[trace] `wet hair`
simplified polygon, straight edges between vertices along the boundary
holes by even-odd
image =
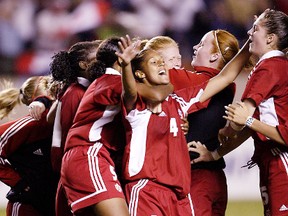
[[[167,36],[156,36],[147,41],[147,42],[144,47],[144,49],[146,49],[150,48],[156,50],[157,50],[165,48],[170,45],[174,46],[179,47],[175,40]]]
[[[89,63],[90,61],[88,58],[89,54],[90,54],[95,50],[96,50],[99,45],[101,41],[102,40],[95,40],[93,41],[87,41],[79,42],[71,46],[69,50],[67,51],[61,51],[57,53],[52,57],[52,61],[50,64],[50,72],[52,76],[54,81],[63,82],[64,86],[68,86],[72,83],[76,82],[77,81],[77,77],[79,77],[80,72],[85,71],[85,69],[83,69],[79,66],[79,62],[82,61]]]
[[[3,89],[0,93],[0,119],[2,119],[7,116],[8,116],[10,112],[14,109],[16,105],[23,103],[23,104],[28,105],[37,97],[43,94],[43,91],[49,91],[49,95],[54,96],[55,94],[54,90],[56,90],[51,85],[51,77],[49,76],[35,76],[28,78],[22,85],[20,89],[13,87],[13,86],[12,82],[8,81],[4,81],[1,83]]]
[[[238,53],[239,49],[239,44],[237,38],[232,34],[225,30],[218,29],[212,31],[215,39],[214,42],[214,50],[213,48],[212,52],[220,52],[222,60],[222,63],[219,64],[219,69],[221,69]]]
[[[119,42],[121,42],[120,37],[110,37],[112,38],[105,39],[99,46],[96,55],[96,59],[90,63],[87,69],[87,70],[89,74],[89,81],[93,82],[96,79],[100,77],[104,74],[105,74],[106,68],[110,67],[112,68],[114,63],[118,60],[118,56],[114,53],[116,52],[120,52]]]
[[[261,21],[262,25],[266,28],[268,34],[273,34],[277,35],[278,39],[277,48],[280,50],[284,50],[288,48],[288,16],[283,12],[271,9],[266,9],[263,13],[264,17]]]

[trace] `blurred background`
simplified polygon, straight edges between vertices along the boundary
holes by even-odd
[[[178,42],[183,60],[183,66],[189,70],[193,50],[193,46],[197,44],[205,33],[213,29],[224,29],[234,34],[242,45],[247,38],[247,31],[251,28],[254,15],[258,15],[267,8],[280,10],[288,14],[288,0],[161,0],[39,0],[0,0],[0,80],[7,79],[12,81],[17,88],[27,77],[35,75],[45,75],[49,73],[49,65],[54,54],[61,50],[66,50],[73,44],[78,41],[101,39],[114,35],[122,36],[128,34],[132,37],[147,39],[159,35],[168,35]],[[227,175],[229,188],[229,200],[252,200],[260,201],[260,195],[258,191],[258,171],[256,167],[250,170],[241,167],[249,160],[253,152],[252,140],[248,140],[244,145],[226,157],[227,166],[225,170]],[[246,83],[248,73],[244,72],[237,79],[237,94],[234,100],[239,100]],[[27,113],[26,107],[19,106],[9,118],[3,119],[0,123],[19,117]],[[5,197],[8,188],[0,183],[0,207],[4,207],[7,201]]]

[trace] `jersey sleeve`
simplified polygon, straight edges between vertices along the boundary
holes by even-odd
[[[120,103],[122,90],[121,77],[122,76],[110,76],[112,75],[105,77],[106,79],[105,81],[103,76],[103,80],[101,80],[101,83],[103,83],[103,85],[98,85],[96,89],[95,87],[94,93],[94,97],[93,95],[94,101],[95,103],[105,105],[103,106],[108,106],[113,104],[117,104]]]
[[[286,145],[288,145],[288,126],[286,125],[279,125],[275,127],[278,129],[278,130]]]
[[[206,81],[208,79],[203,76],[194,72],[183,69],[176,69],[174,68],[169,70],[169,74],[170,82],[173,84],[175,92],[177,90],[194,86]]]
[[[184,112],[189,114],[197,111],[207,107],[211,99],[209,99],[203,102],[199,102],[199,100],[205,89],[207,85],[208,81],[206,82],[205,82],[196,86],[192,86],[188,88],[180,89],[182,90],[175,91],[176,95],[180,96],[177,100],[179,101],[182,108]]]
[[[278,62],[268,61],[270,62],[265,62],[257,67],[257,68],[253,73],[248,81],[245,89],[242,96],[242,101],[249,98],[253,100],[257,107],[265,98],[269,98],[281,85],[283,77],[281,77],[279,73],[275,73],[278,69],[280,71],[284,69],[278,68],[277,63]]]
[[[45,118],[38,121],[29,116],[24,117],[17,120],[6,123],[0,126],[0,135],[1,133],[0,142],[0,170],[1,168],[0,176],[0,180],[4,183],[8,185],[13,187],[21,178],[19,174],[13,168],[9,163],[7,159],[23,145],[27,144],[31,141],[35,141],[39,135],[44,136],[50,130],[44,125],[47,125]],[[43,124],[44,120],[46,122]]]
[[[0,171],[1,169],[0,176],[0,181],[7,185],[11,187],[15,186],[16,184],[21,178],[20,176],[14,169],[5,159],[0,156]]]

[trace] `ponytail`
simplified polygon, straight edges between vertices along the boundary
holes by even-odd
[[[16,105],[21,104],[20,96],[21,92],[21,88],[20,90],[16,88],[12,87],[13,83],[6,80],[4,80],[2,84],[1,82],[1,85],[4,90],[3,89],[0,93],[0,120],[8,116],[15,107]]]

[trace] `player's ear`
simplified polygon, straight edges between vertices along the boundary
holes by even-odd
[[[216,52],[217,53],[214,53],[210,54],[210,56],[209,60],[210,62],[214,62],[217,61],[220,56],[220,54]]]
[[[84,70],[88,67],[88,63],[84,61],[80,61],[79,63],[79,67]]]
[[[137,78],[142,79],[146,77],[146,74],[144,73],[140,70],[136,70],[135,75]]]

